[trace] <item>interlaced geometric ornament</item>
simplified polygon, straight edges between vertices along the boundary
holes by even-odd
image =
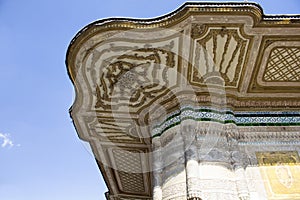
[[[118,175],[121,181],[123,190],[124,191],[126,192],[137,193],[145,192],[145,188],[143,174],[141,173],[134,173],[135,172],[141,171],[142,167],[142,162],[140,156],[139,151],[132,150],[114,149],[113,152],[115,162],[118,172],[117,176]],[[130,171],[134,172],[132,174]]]
[[[264,75],[264,81],[272,82],[275,81],[286,81],[293,82],[300,81],[300,48],[298,47],[290,47],[288,48],[284,47],[279,47],[272,50],[270,56],[268,60],[268,62]]]

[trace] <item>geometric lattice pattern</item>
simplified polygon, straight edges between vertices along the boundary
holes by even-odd
[[[267,81],[288,81],[292,82],[296,81],[300,81],[300,48],[298,47],[293,47],[287,48],[279,47],[281,48],[277,48],[273,49],[269,58],[267,66],[264,75],[264,80]]]
[[[142,173],[131,173],[132,169],[132,172],[136,172],[141,171],[142,165],[140,157],[141,152],[130,150],[132,151],[121,149],[114,149],[113,152],[115,160],[116,165],[118,172],[117,172],[120,178],[122,185],[124,191],[134,193],[145,192],[144,180],[143,175]]]

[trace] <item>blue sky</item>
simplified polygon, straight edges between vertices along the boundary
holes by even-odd
[[[177,8],[185,2],[181,0],[171,0],[167,1],[157,0],[112,0],[108,1],[94,0],[0,0],[0,114],[0,200],[99,200],[104,199],[103,193],[107,190],[97,166],[93,157],[78,138],[68,113],[68,109],[74,100],[73,87],[67,75],[66,68],[64,62],[67,47],[73,36],[82,28],[89,23],[98,19],[115,16],[146,18],[163,15]],[[261,0],[260,3],[266,14],[295,14],[300,13],[300,0]]]

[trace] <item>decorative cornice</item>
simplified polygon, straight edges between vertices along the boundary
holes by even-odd
[[[300,126],[300,112],[292,111],[267,111],[245,112],[235,112],[229,109],[225,109],[219,110],[215,108],[209,107],[193,107],[187,106],[170,114],[160,123],[152,127],[152,137],[156,137],[162,135],[166,131],[174,126],[179,125],[186,120],[191,120],[199,122],[214,122],[222,124],[234,124],[238,126]]]
[[[261,6],[255,3],[209,3],[187,2],[180,7],[174,11],[168,14],[158,17],[150,19],[119,18],[108,18],[95,21],[81,29],[74,37],[71,41],[67,50],[66,63],[67,66],[73,65],[71,61],[75,50],[86,40],[92,36],[98,34],[104,30],[125,29],[130,29],[134,28],[143,29],[149,29],[167,27],[182,20],[193,13],[194,14],[215,14],[219,13],[228,14],[240,13],[247,14],[253,17],[255,22],[257,26],[280,25],[291,25],[300,23],[300,15],[265,15],[262,10]],[[68,68],[68,72],[71,78],[71,72]]]

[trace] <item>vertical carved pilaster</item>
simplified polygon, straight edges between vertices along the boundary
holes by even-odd
[[[191,127],[187,129],[183,129],[186,130],[182,132],[184,140],[185,148],[185,160],[186,164],[187,192],[187,199],[190,200],[194,200],[201,199],[200,197],[200,193],[199,176],[198,171],[199,173],[199,157],[197,151],[196,138],[195,131],[195,127],[191,126],[188,127]]]
[[[236,178],[236,184],[238,196],[240,200],[249,200],[250,198],[248,186],[245,174],[245,169],[248,164],[248,162],[246,154],[241,151],[238,147],[237,141],[236,138],[230,138],[231,147],[232,149],[231,153],[231,157],[232,163]]]
[[[161,146],[160,141],[158,138],[154,138],[152,141],[153,157],[152,166],[153,164],[153,172],[152,170],[153,178],[153,200],[162,200],[162,163],[161,150]]]
[[[198,175],[199,168],[198,161],[197,161],[193,159],[189,159],[186,164],[187,182],[187,195],[188,199],[199,198],[200,198],[200,192],[199,177],[199,173]]]
[[[250,199],[249,192],[246,179],[245,172],[244,168],[242,167],[238,167],[240,168],[235,169],[236,181],[238,196],[240,200],[248,200]]]

